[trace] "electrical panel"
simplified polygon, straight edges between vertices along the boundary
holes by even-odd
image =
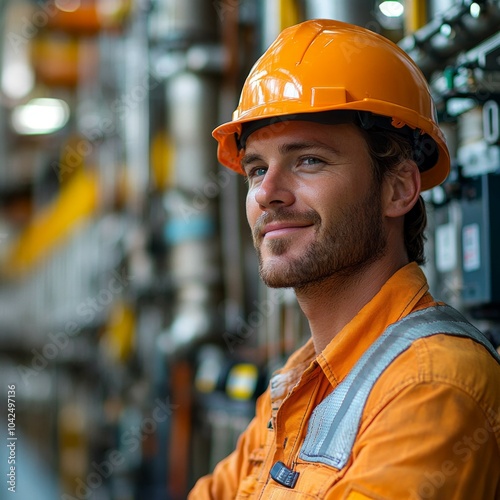
[[[461,201],[462,213],[462,241],[463,297],[465,305],[471,306],[500,304],[500,227],[498,219],[500,212],[500,173],[488,173],[475,178],[465,179],[464,194]]]

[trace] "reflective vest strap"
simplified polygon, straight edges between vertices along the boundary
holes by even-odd
[[[483,345],[500,364],[499,355],[483,334],[466,320],[459,312],[449,306],[444,305],[427,308],[413,313],[388,327],[380,337],[366,351],[342,382],[315,409],[310,419],[306,436],[299,455],[305,461],[323,463],[339,469],[345,466],[351,453],[359,428],[363,411],[372,388],[387,367],[416,340],[438,334],[447,334],[471,339]]]

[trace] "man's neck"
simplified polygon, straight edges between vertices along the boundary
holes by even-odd
[[[321,282],[312,284],[296,290],[297,300],[309,323],[312,338],[316,353],[320,354],[330,342],[378,292],[386,282],[397,270],[406,265],[408,261],[389,262],[385,259],[380,259],[361,271],[349,276],[335,275]]]

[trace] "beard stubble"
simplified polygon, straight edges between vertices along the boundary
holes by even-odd
[[[343,279],[349,276],[354,276],[383,255],[388,244],[382,221],[381,202],[380,192],[374,186],[365,198],[351,205],[339,208],[327,227],[317,212],[313,209],[300,213],[282,208],[262,214],[255,225],[253,232],[254,244],[258,254],[260,275],[265,284],[272,288],[290,288],[301,289],[335,276]],[[276,257],[285,256],[286,252],[297,241],[293,236],[266,241],[260,234],[262,227],[272,221],[284,222],[289,221],[313,223],[315,230],[315,239],[305,249],[300,257],[290,258],[286,264],[274,265],[266,262],[262,255],[261,246],[266,245],[269,252]]]

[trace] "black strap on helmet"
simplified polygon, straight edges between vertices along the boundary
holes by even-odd
[[[364,130],[376,129],[383,130],[400,135],[410,142],[413,153],[413,159],[421,172],[427,171],[435,165],[438,160],[439,152],[437,144],[428,134],[424,133],[419,129],[402,124],[401,128],[393,125],[393,118],[375,114],[365,111],[359,111],[357,114],[357,124]]]

